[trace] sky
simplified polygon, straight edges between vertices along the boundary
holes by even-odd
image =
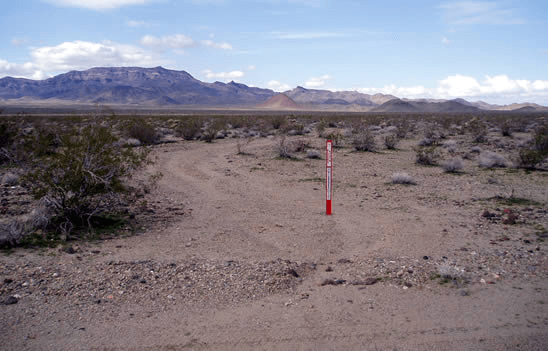
[[[235,81],[246,85],[285,91],[300,86],[311,89],[348,90],[370,94],[381,93],[406,98],[464,99],[499,104],[530,102],[548,106],[548,0],[505,0],[487,1],[371,0],[17,0],[0,2],[0,78],[8,76],[35,79],[44,79],[73,70],[83,70],[95,67],[140,66],[184,70],[201,81]]]

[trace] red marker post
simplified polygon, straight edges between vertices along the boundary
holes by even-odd
[[[326,215],[332,215],[332,163],[333,145],[332,140],[327,140],[326,145]]]

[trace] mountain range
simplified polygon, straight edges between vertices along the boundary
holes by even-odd
[[[185,71],[170,70],[160,67],[151,68],[129,67],[99,67],[81,71],[73,71],[42,80],[35,80],[7,77],[0,79],[0,105],[7,105],[19,102],[32,103],[45,102],[82,103],[148,106],[147,107],[161,106],[203,108],[215,107],[246,108],[277,110],[312,110],[370,112],[471,112],[483,110],[508,110],[525,112],[548,111],[548,107],[530,103],[505,105],[493,105],[482,102],[469,102],[463,99],[448,100],[408,99],[400,99],[393,95],[377,94],[372,95],[351,91],[336,91],[309,89],[298,87],[280,94],[269,89],[257,88],[234,82],[227,83],[219,82],[209,83],[198,80]]]

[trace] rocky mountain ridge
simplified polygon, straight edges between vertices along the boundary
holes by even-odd
[[[400,99],[393,95],[377,94],[371,95],[353,91],[336,91],[309,89],[299,86],[294,89],[284,92],[282,96],[272,90],[248,86],[234,81],[227,83],[219,82],[209,83],[200,81],[185,71],[170,70],[160,67],[149,68],[133,67],[97,67],[82,71],[73,71],[43,80],[35,80],[7,77],[0,79],[0,105],[7,105],[19,102],[55,102],[130,105],[152,107],[156,106],[205,108],[212,107],[234,107],[268,109],[294,109],[361,112],[472,112],[482,110],[495,110],[528,112],[548,111],[548,107],[528,103],[505,105],[492,105],[481,101],[469,102],[463,99],[446,100],[430,99]]]

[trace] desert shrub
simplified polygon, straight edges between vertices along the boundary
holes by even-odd
[[[324,132],[328,124],[326,120],[327,119],[322,118],[318,123],[316,127],[318,134],[319,135],[321,136]]]
[[[352,143],[356,151],[368,151],[372,152],[376,150],[376,146],[375,139],[373,135],[369,129],[365,127],[360,127],[353,136]]]
[[[321,153],[319,151],[315,150],[308,150],[306,156],[307,158],[312,159],[321,159]]]
[[[251,136],[248,136],[244,138],[238,138],[236,146],[237,148],[237,154],[242,155],[249,155],[249,153],[245,150],[247,150],[247,146],[251,143],[253,139]]]
[[[481,149],[479,146],[476,146],[472,147],[472,148],[470,152],[473,153],[479,153],[477,154],[481,153],[482,150]]]
[[[13,173],[9,172],[5,174],[4,175],[1,180],[1,184],[9,186],[13,186],[18,184],[19,182],[19,176]]]
[[[399,139],[403,139],[406,138],[407,134],[411,132],[411,128],[409,122],[408,123],[407,119],[403,119],[398,123],[397,127],[397,131],[396,134]]]
[[[279,157],[284,158],[290,159],[293,158],[292,154],[291,145],[288,141],[286,136],[285,135],[281,135],[276,143],[276,150]]]
[[[534,133],[532,140],[520,149],[518,156],[518,166],[525,168],[535,168],[539,164],[543,162],[546,157],[548,157],[548,123],[537,128]]]
[[[477,120],[473,120],[467,124],[467,129],[472,135],[473,141],[477,143],[483,143],[487,141],[487,128],[484,122],[482,121]]]
[[[116,210],[123,196],[129,194],[123,184],[124,179],[131,176],[134,170],[144,165],[148,159],[148,151],[144,149],[138,150],[122,146],[118,142],[118,138],[114,136],[109,128],[93,125],[89,125],[80,130],[76,129],[61,135],[61,143],[55,153],[36,158],[34,161],[36,168],[25,176],[25,180],[32,190],[36,198],[40,198],[52,212],[52,218],[51,225],[66,238],[79,229],[84,228],[93,231],[93,218],[105,213],[110,213]]]
[[[506,161],[503,156],[500,155],[493,152],[485,152],[481,154],[479,161],[479,166],[485,168],[503,168],[507,166]]]
[[[16,132],[13,127],[13,126],[5,122],[0,124],[0,165],[8,162],[13,159],[13,152],[12,147],[16,139]]]
[[[406,173],[404,172],[400,172],[402,173],[394,173],[391,178],[392,184],[406,184],[411,185],[416,184],[416,183],[413,178]]]
[[[177,136],[182,137],[186,140],[191,140],[195,139],[198,134],[201,130],[202,126],[202,121],[197,118],[187,118],[183,120],[178,126],[175,131]]]
[[[503,122],[501,126],[501,132],[503,136],[512,136],[512,124],[510,123],[511,122],[507,120]]]
[[[299,139],[294,141],[291,143],[291,148],[293,152],[303,152],[307,149],[311,147],[307,140],[303,139]]]
[[[445,172],[450,173],[455,173],[459,172],[463,170],[463,165],[462,160],[458,159],[459,158],[454,158],[443,162],[442,166]]]
[[[333,147],[338,148],[342,147],[343,145],[344,138],[342,134],[340,132],[336,131],[328,134],[323,137],[328,140],[332,140],[333,144]]]
[[[428,146],[426,147],[420,147],[416,149],[416,162],[417,164],[426,165],[436,165],[439,157],[439,153],[436,147],[434,146]]]
[[[286,122],[286,118],[282,116],[273,116],[272,118],[271,116],[270,122],[273,128],[277,130],[281,128]]]
[[[127,124],[126,130],[128,137],[139,140],[142,144],[147,145],[152,145],[157,143],[159,139],[159,136],[155,128],[143,119],[139,118],[133,120]]]
[[[383,141],[384,139],[384,144],[386,148],[392,150],[396,149],[396,147],[399,141],[397,135],[393,134],[392,135],[388,135],[384,136]]]
[[[218,119],[213,119],[208,121],[202,133],[202,139],[209,143],[210,143],[216,138],[218,133],[224,128],[226,127],[226,125],[223,120],[216,118]]]
[[[444,148],[450,153],[455,153],[457,149],[457,144],[455,140],[447,140],[443,145]]]
[[[283,132],[286,133],[291,136],[299,135],[303,135],[305,131],[304,125],[299,123],[292,123],[287,125],[283,128]]]

